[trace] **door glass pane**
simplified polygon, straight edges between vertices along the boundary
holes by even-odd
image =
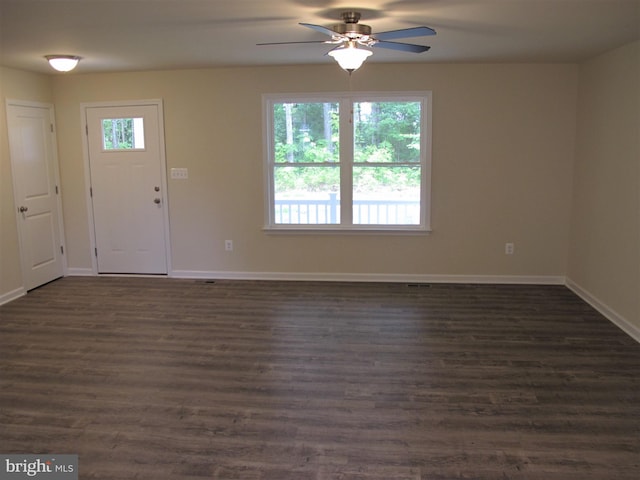
[[[112,150],[140,150],[145,148],[144,137],[144,118],[109,118],[107,119],[102,119],[102,136],[103,150],[107,151]]]
[[[420,225],[420,200],[421,170],[420,166],[353,166],[353,223],[361,225]]]
[[[420,145],[421,129],[421,103],[416,101],[400,101],[398,102],[355,102],[353,115],[354,127],[354,163],[372,162],[379,163],[420,163],[421,159]]]
[[[340,224],[340,202],[339,195],[340,175],[339,166],[302,166],[304,167],[282,165],[275,168],[274,175],[274,224]]]
[[[306,163],[339,162],[339,148],[338,103],[316,102],[318,103],[276,103],[273,108],[274,122],[274,162],[279,163]]]

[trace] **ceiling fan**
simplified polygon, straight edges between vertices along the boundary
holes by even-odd
[[[331,39],[323,41],[274,42],[257,44],[261,45],[311,44],[315,43],[333,44],[338,46],[328,52],[339,64],[342,68],[351,73],[361,66],[368,56],[372,54],[371,50],[362,47],[384,48],[414,53],[420,53],[430,50],[428,46],[390,41],[396,39],[436,35],[435,30],[425,26],[382,32],[373,35],[371,26],[358,23],[361,17],[360,12],[346,11],[341,14],[342,23],[327,27],[306,23],[299,23],[305,27],[310,28],[331,37]]]

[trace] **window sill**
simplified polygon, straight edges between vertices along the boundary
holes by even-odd
[[[293,225],[291,226],[266,226],[262,229],[266,234],[285,235],[289,234],[302,235],[428,235],[432,231],[423,227],[409,227],[405,226],[387,227],[382,228],[377,226],[365,227],[347,227],[325,226],[302,227]]]

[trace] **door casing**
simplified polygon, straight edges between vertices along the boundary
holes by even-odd
[[[17,176],[17,161],[11,153],[14,206],[16,210],[16,220],[19,240],[20,258],[23,290],[27,291],[57,278],[67,275],[67,266],[64,248],[65,244],[59,168],[57,150],[56,132],[54,106],[48,103],[37,102],[12,99],[6,99],[7,125],[9,131],[12,127],[11,112],[12,107],[27,108],[46,110],[51,128],[51,135],[48,142],[51,158],[49,166],[52,170],[47,178],[53,181],[53,185],[48,185],[52,188],[51,195],[55,197],[55,216],[52,220],[54,229],[52,241],[56,242],[55,251],[54,269],[49,269],[45,279],[41,274],[31,275],[30,266],[26,264],[25,251],[27,244],[31,239],[27,237],[23,220],[19,211],[23,199],[19,198],[21,190]],[[12,134],[8,131],[9,139]]]
[[[158,133],[160,140],[159,157],[160,155],[162,190],[165,194],[165,200],[161,203],[164,219],[164,229],[165,251],[168,277],[172,274],[169,216],[168,203],[168,189],[165,144],[164,122],[163,103],[161,99],[150,99],[146,100],[140,100],[105,102],[95,102],[81,103],[81,122],[83,145],[85,189],[89,228],[89,235],[91,247],[91,269],[93,275],[99,275],[96,248],[95,221],[91,193],[91,177],[88,132],[88,126],[87,109],[98,107],[129,107],[153,105],[157,107],[158,117]]]

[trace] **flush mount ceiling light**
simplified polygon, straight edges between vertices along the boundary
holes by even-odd
[[[72,55],[46,55],[45,57],[53,69],[62,72],[67,72],[73,70],[77,65],[81,57]]]
[[[328,52],[328,55],[332,56],[337,61],[341,68],[342,68],[351,74],[353,71],[357,70],[372,53],[371,51],[363,48],[358,48],[355,41],[348,41],[347,43]]]

